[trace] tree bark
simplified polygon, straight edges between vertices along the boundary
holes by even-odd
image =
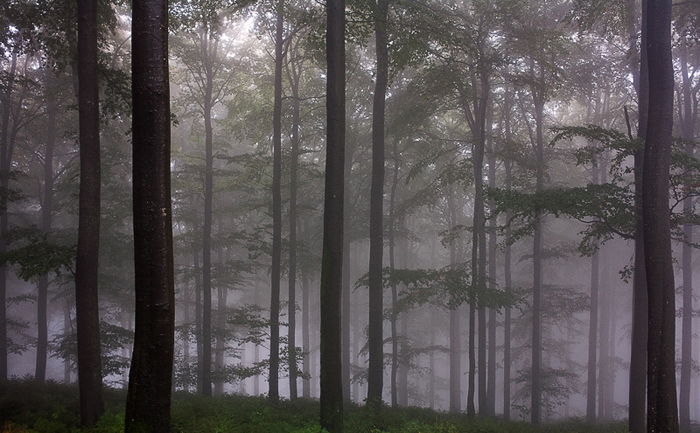
[[[90,426],[95,424],[104,411],[102,392],[102,381],[99,321],[98,286],[98,267],[100,220],[100,190],[101,186],[99,116],[97,25],[97,6],[95,2],[87,0],[79,0],[78,5],[78,51],[80,170],[79,221],[75,276],[76,294],[76,312],[78,351],[78,371],[81,413],[81,425]]]
[[[541,330],[541,301],[542,279],[542,230],[544,215],[538,210],[535,216],[536,220],[533,243],[533,296],[532,313],[533,317],[532,332],[532,358],[531,381],[531,422],[538,425],[541,420],[541,401],[542,397],[541,368],[542,341]],[[543,128],[544,97],[533,89],[533,97],[535,109],[536,133],[536,140],[533,144],[537,162],[536,175],[536,191],[542,191],[544,187],[544,167]]]
[[[496,308],[488,307],[488,341],[487,364],[487,372],[486,409],[485,414],[492,417],[496,415],[495,410],[496,388],[496,356],[497,348],[496,333],[497,327]],[[488,290],[492,292],[496,290],[497,270],[496,256],[497,244],[497,226],[495,218],[490,218],[489,222],[488,239]],[[488,167],[489,188],[496,189],[496,156],[493,147],[492,136],[493,110],[491,99],[487,105],[486,134],[486,144]],[[491,213],[496,207],[495,200],[491,199],[488,204]]]
[[[296,399],[298,394],[297,385],[296,321],[296,293],[297,271],[297,213],[299,142],[300,114],[299,83],[299,77],[300,71],[293,70],[290,85],[292,92],[292,125],[290,167],[289,229],[289,272],[288,295],[288,322],[289,374],[290,400]]]
[[[344,215],[343,216],[344,193],[345,123],[345,0],[327,0],[326,5],[327,20],[326,41],[327,81],[326,109],[327,123],[327,142],[324,203],[323,244],[320,296],[321,364],[320,382],[321,386],[320,407],[320,425],[332,433],[341,433],[343,429],[343,417],[341,313]]]
[[[11,58],[8,82],[5,91],[2,96],[3,111],[2,112],[2,123],[0,131],[0,189],[7,191],[9,183],[11,156],[11,151],[8,138],[10,126],[10,118],[12,98],[12,93],[17,63],[17,54],[13,51]],[[0,379],[7,379],[8,375],[8,362],[7,364],[8,350],[6,303],[7,266],[3,264],[0,267],[0,299],[2,299],[2,304],[0,310]],[[0,254],[5,254],[7,250],[7,243],[4,234],[7,233],[9,224],[7,210],[7,201],[5,200],[1,203],[0,210]]]
[[[170,407],[174,344],[174,292],[170,160],[170,110],[168,56],[168,5],[166,0],[133,0],[132,49],[133,139],[133,208],[136,309],[134,346],[126,405],[125,428],[126,433],[147,432],[170,432]]]
[[[383,221],[385,154],[384,146],[385,98],[388,81],[388,46],[386,24],[388,12],[388,0],[379,0],[375,5],[376,66],[377,70],[373,103],[372,134],[372,178],[370,196],[370,217],[369,286],[369,310],[368,345],[369,361],[367,401],[370,406],[377,412],[381,409],[383,381],[383,299],[382,260],[384,244]]]
[[[683,283],[682,306],[682,331],[681,362],[679,401],[679,413],[680,431],[685,432],[690,432],[691,426],[690,403],[690,394],[692,375],[692,342],[693,338],[692,322],[693,316],[692,255],[693,227],[690,223],[683,226],[685,241],[682,246],[682,267]],[[682,37],[680,51],[680,61],[682,81],[683,102],[682,109],[682,128],[683,138],[688,140],[685,149],[686,154],[693,158],[694,155],[694,147],[693,143],[697,109],[693,110],[692,91],[692,84],[689,78],[687,59],[687,45],[685,37]],[[683,212],[690,215],[693,210],[692,198],[685,198],[683,205]],[[693,185],[687,185],[689,191]]]
[[[271,403],[276,404],[279,400],[279,337],[280,333],[279,324],[281,275],[281,238],[282,216],[281,181],[281,128],[282,94],[283,40],[283,15],[284,1],[280,0],[277,11],[276,20],[275,53],[275,75],[273,125],[273,174],[272,197],[272,215],[273,221],[271,283],[270,335],[269,392],[268,396]]]
[[[677,432],[679,428],[676,394],[675,371],[675,297],[674,274],[671,249],[669,204],[668,199],[670,155],[672,137],[674,76],[671,51],[671,0],[648,0],[646,20],[646,46],[648,57],[649,102],[642,190],[645,259],[649,305],[647,411],[647,430],[651,432]]]
[[[202,321],[202,395],[207,397],[212,395],[212,284],[212,269],[211,248],[213,216],[213,149],[212,100],[214,76],[210,54],[216,52],[216,43],[213,48],[209,46],[210,42],[208,31],[205,27],[202,31],[202,56],[204,60],[205,80],[203,111],[205,130],[205,159],[204,194],[203,232],[202,251],[202,290],[203,298]]]
[[[588,356],[587,370],[588,374],[587,389],[586,421],[591,424],[596,422],[597,359],[598,326],[599,292],[599,267],[600,257],[597,250],[591,258],[590,302],[589,323]],[[598,184],[598,166],[594,164],[592,170],[592,184]]]
[[[51,231],[54,180],[53,165],[53,160],[56,137],[56,128],[57,102],[49,99],[46,106],[47,118],[47,137],[44,158],[44,191],[41,209],[41,223],[43,235],[48,236]],[[39,277],[38,286],[37,311],[38,330],[35,378],[39,383],[44,383],[46,376],[48,341],[48,318],[47,311],[49,282],[48,273]],[[50,72],[47,72],[47,81],[51,81]]]
[[[644,152],[644,148],[635,150],[634,158],[635,212],[636,216],[633,286],[633,309],[629,390],[629,433],[640,433],[646,431],[647,346],[648,342],[648,299],[645,263],[644,243],[642,185]],[[631,62],[632,69],[639,66],[639,72],[632,75],[637,78],[639,122],[638,129],[638,138],[644,140],[646,136],[648,113],[649,84],[648,80],[646,40],[647,40],[646,28],[647,2],[642,0],[642,17],[641,50],[639,58],[639,65],[635,65],[634,58]],[[636,32],[630,23],[630,37],[631,51],[636,54]],[[630,0],[627,4],[629,14],[633,15],[634,2]]]

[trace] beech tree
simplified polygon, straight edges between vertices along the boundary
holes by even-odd
[[[669,200],[669,175],[673,122],[674,79],[671,48],[671,25],[672,5],[670,0],[648,0],[645,25],[646,43],[649,90],[648,120],[645,140],[646,144],[643,167],[642,192],[645,261],[649,307],[647,410],[647,432],[675,432],[679,431],[675,368],[675,291],[673,262],[671,248]]]
[[[326,97],[326,117],[327,121],[325,191],[323,227],[323,246],[320,289],[321,327],[320,347],[321,361],[320,384],[321,388],[320,403],[320,425],[331,433],[343,433],[343,417],[341,313],[343,246],[343,227],[345,135],[345,0],[327,0],[326,5],[327,22],[326,37],[327,86]]]
[[[75,278],[76,292],[76,310],[78,349],[78,372],[80,388],[81,414],[81,425],[88,426],[95,424],[104,411],[102,392],[102,381],[99,320],[98,287],[98,266],[100,223],[100,201],[101,179],[100,162],[99,99],[97,65],[97,3],[89,0],[80,0],[78,4],[78,70],[79,92],[80,156],[80,188],[78,241]]]
[[[125,432],[170,432],[170,404],[174,338],[174,295],[172,217],[170,182],[170,108],[168,56],[168,5],[166,0],[135,0],[133,4],[132,55],[133,133],[133,205],[136,308],[135,321],[135,335],[126,406]]]

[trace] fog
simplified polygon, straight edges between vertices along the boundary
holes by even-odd
[[[533,323],[541,323],[541,421],[592,417],[586,401],[594,396],[594,421],[628,418],[633,301],[634,239],[634,155],[638,123],[638,57],[640,9],[603,12],[569,2],[530,2],[526,4],[467,2],[431,2],[430,12],[417,12],[408,5],[391,5],[389,16],[389,82],[386,96],[383,195],[383,401],[387,404],[467,412],[471,392],[477,413],[530,421],[533,355]],[[261,395],[268,394],[273,266],[273,136],[275,25],[274,4],[260,3],[238,10],[203,10],[196,1],[171,9],[170,70],[172,125],[172,193],[176,304],[174,387],[177,392]],[[0,283],[6,285],[7,376],[76,383],[76,353],[74,259],[78,228],[78,117],[71,56],[43,33],[24,37],[19,22],[6,27],[0,57],[4,117],[2,121],[3,235],[0,250],[5,260]],[[325,51],[322,7],[317,3],[291,2],[285,11],[281,129],[280,398],[319,398],[319,330],[325,146]],[[104,384],[126,388],[134,324],[134,275],[131,203],[130,10],[111,4],[113,23],[101,29],[100,70],[102,179],[99,292]],[[345,396],[359,405],[367,398],[368,355],[369,316],[370,188],[372,177],[372,121],[377,53],[373,27],[361,20],[368,12],[353,4],[347,39],[345,214],[343,278],[343,356]],[[682,249],[696,231],[698,112],[700,57],[697,6],[690,4],[676,16],[674,62],[676,77],[674,136],[680,137],[672,158],[670,202],[676,293],[676,344],[677,384],[684,364],[691,363],[690,419],[700,421],[700,383],[698,376],[697,314],[692,314],[692,339],[683,339],[684,291],[696,287],[699,253]],[[296,354],[297,385],[289,387],[290,352]],[[294,312],[296,349],[288,347],[290,311]],[[540,293],[539,322],[533,320],[533,287]],[[211,347],[211,372],[204,361],[205,346]],[[682,345],[690,343],[692,360],[681,356]],[[474,162],[480,148],[484,160],[478,170]],[[470,368],[475,367],[475,382],[470,386]],[[292,286],[295,308],[288,309]],[[48,292],[38,289],[47,277]],[[596,366],[588,365],[593,348]]]

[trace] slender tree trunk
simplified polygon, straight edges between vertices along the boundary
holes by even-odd
[[[511,393],[510,391],[511,385],[511,307],[508,303],[505,308],[504,315],[504,359],[503,384],[504,388],[503,393],[504,399],[503,412],[503,416],[506,421],[510,419]],[[504,275],[505,293],[509,303],[512,290],[512,277],[511,270],[512,248],[511,240],[512,232],[511,226],[507,224],[505,234],[506,242],[504,252]],[[508,147],[512,141],[510,122],[510,115],[512,103],[512,97],[509,91],[505,97],[504,117],[505,142]],[[505,188],[508,192],[512,190],[512,160],[507,156],[504,161],[505,175]],[[512,212],[509,208],[506,213],[506,222],[511,220]]]
[[[47,106],[47,138],[44,159],[44,193],[42,202],[41,217],[42,231],[46,237],[51,231],[51,226],[53,199],[54,176],[53,171],[53,162],[56,134],[57,101],[48,101]],[[37,349],[36,368],[35,379],[40,383],[45,382],[47,361],[48,341],[48,317],[47,312],[49,280],[47,274],[40,276],[38,284],[37,313],[38,328]]]
[[[194,249],[193,254],[194,279],[195,285],[195,326],[196,348],[197,362],[196,366],[197,391],[203,394],[203,385],[204,381],[203,374],[203,335],[202,316],[203,318],[202,297],[201,270],[198,250]]]
[[[487,371],[486,409],[485,414],[489,416],[495,416],[496,382],[496,354],[497,348],[496,333],[497,327],[496,308],[489,306],[488,313],[488,338]],[[488,251],[488,289],[492,292],[496,290],[497,269],[496,265],[497,229],[495,218],[490,218],[489,222]],[[486,136],[486,142],[487,148],[489,188],[496,189],[496,156],[493,148],[492,135],[493,109],[491,100],[487,103]],[[491,199],[488,204],[490,211],[494,210],[496,205],[495,200]]]
[[[220,396],[224,394],[224,387],[226,382],[225,377],[225,360],[226,342],[225,335],[227,316],[227,309],[228,289],[220,284],[217,290],[217,315],[216,328],[217,334],[215,352],[215,366],[217,374],[214,390],[214,395]],[[223,248],[219,248],[218,255],[218,264],[223,267],[226,261]],[[218,227],[219,236],[223,236],[222,223],[219,220]]]
[[[644,234],[642,216],[642,180],[644,149],[637,149],[634,154],[635,215],[636,213],[633,288],[633,309],[629,389],[629,433],[641,433],[646,431],[647,342],[648,338],[648,299],[644,258]],[[646,135],[649,88],[647,66],[646,36],[645,23],[647,12],[646,1],[642,1],[642,12],[641,53],[637,56],[637,36],[636,26],[632,20],[628,24],[630,43],[630,52],[634,54],[631,59],[630,64],[638,95],[638,108],[639,114],[638,137],[644,140]],[[628,16],[634,17],[635,0],[626,0]],[[629,130],[630,139],[634,138]]]
[[[541,300],[542,278],[542,230],[544,215],[537,210],[533,244],[533,301],[532,308],[533,322],[532,333],[531,406],[531,422],[538,425],[541,420],[541,407],[542,395],[541,372],[542,339],[541,332]],[[536,133],[535,151],[537,160],[536,191],[542,191],[544,187],[544,165],[543,142],[543,119],[544,99],[533,92],[535,109]]]
[[[212,283],[212,268],[211,249],[213,214],[213,146],[212,99],[214,74],[212,70],[211,53],[216,51],[215,45],[210,47],[209,33],[205,28],[202,32],[202,56],[206,60],[204,65],[205,71],[205,80],[203,113],[205,128],[205,158],[204,191],[203,236],[202,247],[202,285],[203,295],[202,328],[202,395],[206,397],[212,395]]]
[[[375,6],[375,29],[377,70],[373,104],[372,139],[372,179],[370,195],[370,224],[369,281],[369,318],[368,345],[369,361],[367,402],[377,413],[380,409],[382,402],[383,374],[383,284],[382,280],[383,232],[383,211],[385,156],[384,146],[385,98],[388,81],[388,47],[386,23],[389,0],[379,0]]]
[[[294,78],[290,83],[292,94],[292,126],[290,168],[290,190],[289,213],[289,272],[288,295],[288,322],[289,377],[290,395],[291,400],[296,399],[298,394],[297,385],[297,369],[296,336],[296,293],[297,271],[297,211],[299,142],[300,105],[299,92],[299,82],[298,75],[295,70]]]
[[[457,301],[453,299],[453,305],[450,306],[449,317],[449,411],[455,413],[461,412],[461,381],[462,377],[461,370],[461,341],[460,318],[460,308]],[[449,225],[451,229],[457,225],[456,218],[456,206],[454,202],[454,194],[450,185],[447,195],[447,202],[449,214]],[[456,250],[455,242],[450,242],[450,263],[451,267],[455,267],[457,263]],[[473,409],[473,393],[472,395],[471,406]]]
[[[279,400],[279,337],[280,333],[279,324],[281,269],[281,238],[282,216],[281,181],[281,131],[282,91],[283,41],[283,17],[284,1],[280,0],[277,9],[275,45],[275,78],[273,128],[273,170],[272,203],[273,232],[272,241],[271,292],[270,323],[270,343],[269,399],[271,403],[276,404]]]
[[[649,300],[649,318],[647,406],[647,430],[653,432],[677,432],[679,428],[676,394],[675,369],[675,292],[670,233],[670,221],[668,197],[670,155],[673,121],[673,94],[674,80],[671,50],[671,0],[648,0],[647,31],[646,47],[648,56],[649,104],[642,186],[645,259]]]
[[[63,327],[63,331],[64,335],[71,335],[75,332],[73,328],[71,317],[71,308],[72,306],[70,301],[66,299],[63,305],[64,318]],[[64,376],[63,381],[66,385],[71,383],[71,372],[72,356],[69,355],[68,357],[64,358],[63,362],[64,366]]]
[[[2,96],[3,111],[2,112],[2,123],[0,131],[0,189],[6,191],[9,185],[11,157],[11,149],[8,141],[8,137],[10,126],[10,118],[12,99],[12,93],[17,63],[17,55],[14,51],[11,56],[10,71],[9,69],[8,80],[5,91]],[[0,379],[6,379],[8,376],[8,366],[7,362],[8,352],[6,300],[7,268],[3,263],[0,267],[0,296],[2,300],[2,304],[0,310]],[[7,250],[7,244],[4,234],[7,233],[9,224],[7,210],[7,200],[3,200],[0,207],[0,254],[5,254]]]
[[[324,203],[324,226],[320,300],[320,331],[321,372],[320,421],[321,427],[332,433],[343,433],[343,415],[341,318],[343,234],[344,222],[343,212],[344,196],[345,118],[345,0],[327,0],[326,5],[327,20],[326,41],[327,79],[326,114],[327,118],[327,142]]]
[[[600,257],[598,251],[591,257],[591,295],[589,319],[588,361],[587,369],[588,371],[587,396],[586,419],[588,423],[596,423],[596,417],[597,363],[598,322],[599,296],[599,267]],[[593,184],[597,183],[597,167],[593,166]]]
[[[78,48],[80,165],[79,227],[75,277],[76,293],[76,309],[78,352],[78,369],[81,409],[81,425],[90,426],[95,424],[104,411],[102,392],[102,377],[100,347],[98,289],[98,266],[100,219],[100,190],[101,184],[99,122],[99,96],[97,76],[97,7],[95,2],[80,0],[78,4]]]
[[[310,364],[311,360],[310,355],[310,335],[309,312],[310,307],[309,290],[310,290],[308,278],[305,274],[302,277],[302,324],[303,346],[303,371],[305,377],[302,382],[302,396],[306,399],[311,399],[310,374]]]
[[[344,404],[347,405],[351,402],[350,388],[351,376],[351,355],[350,351],[351,339],[351,313],[353,312],[351,298],[352,290],[351,275],[352,243],[350,235],[351,227],[347,224],[344,228],[343,247],[342,318],[342,345],[343,397]],[[344,168],[345,184],[349,183],[352,170],[352,164],[355,147],[349,143],[346,147],[346,152],[344,164]],[[352,208],[350,195],[346,194],[344,198],[344,211],[348,214]],[[347,222],[351,220],[349,215],[345,215]]]
[[[693,227],[690,223],[683,226],[685,241],[682,247],[683,298],[682,303],[682,335],[680,389],[679,395],[680,427],[681,432],[691,432],[690,394],[692,375],[692,342],[693,338],[692,321],[693,312],[692,265],[692,253]],[[697,109],[693,110],[691,82],[689,78],[687,59],[687,45],[685,37],[682,37],[681,43],[680,58],[683,97],[682,116],[682,126],[683,138],[688,140],[685,150],[686,154],[693,158],[694,152],[693,140],[697,113]],[[684,213],[691,214],[693,210],[692,198],[685,198],[683,205]],[[692,186],[688,185],[689,191]]]
[[[398,395],[397,378],[399,367],[399,350],[397,325],[398,315],[398,288],[396,282],[392,282],[391,287],[391,297],[392,301],[391,316],[391,338],[392,344],[391,367],[391,403],[392,407],[398,406]],[[389,251],[389,262],[390,273],[395,270],[396,224],[394,212],[395,210],[396,190],[398,182],[399,162],[398,148],[396,142],[394,142],[392,155],[393,163],[393,172],[390,196],[389,211],[389,231],[388,235]]]

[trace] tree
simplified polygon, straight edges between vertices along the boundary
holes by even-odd
[[[98,268],[100,221],[100,192],[101,186],[98,76],[97,71],[97,3],[87,0],[80,0],[78,4],[78,69],[79,91],[80,161],[79,221],[75,279],[76,291],[76,310],[78,349],[78,368],[81,408],[81,424],[86,427],[95,424],[104,411],[100,347],[98,290]]]
[[[168,5],[166,0],[135,0],[133,4],[132,55],[133,131],[133,208],[136,309],[135,320],[135,337],[126,406],[125,432],[170,432],[170,404],[174,338],[174,289],[171,194],[170,189],[170,116],[168,50]]]
[[[283,13],[284,1],[280,0],[276,13],[275,44],[274,101],[273,126],[273,174],[272,197],[273,233],[272,244],[271,291],[270,326],[270,362],[269,385],[269,400],[275,404],[279,399],[279,330],[281,267],[282,205],[281,190],[281,168],[282,162],[281,147],[282,91],[282,73],[284,57],[283,49],[284,41],[283,33],[284,21]],[[294,368],[290,364],[290,371]]]
[[[385,126],[385,100],[388,81],[389,56],[388,51],[387,20],[389,0],[379,0],[374,5],[374,17],[376,48],[376,61],[377,73],[374,93],[372,123],[372,176],[370,196],[370,225],[369,280],[369,316],[368,339],[369,361],[367,401],[376,412],[380,411],[382,399],[384,355],[383,350],[383,305],[382,262],[384,245],[383,222],[384,181],[385,163]]]
[[[327,21],[326,38],[327,81],[326,102],[326,111],[327,125],[323,244],[321,283],[320,288],[321,324],[320,425],[333,433],[343,433],[343,418],[341,315],[343,244],[343,229],[345,126],[345,0],[328,0],[326,4]]]
[[[645,26],[649,88],[648,122],[646,131],[642,186],[645,262],[649,307],[647,410],[647,432],[677,432],[679,428],[676,396],[675,355],[675,297],[674,274],[671,246],[669,202],[669,174],[673,121],[673,103],[674,79],[671,50],[671,21],[672,9],[670,0],[648,0]]]

